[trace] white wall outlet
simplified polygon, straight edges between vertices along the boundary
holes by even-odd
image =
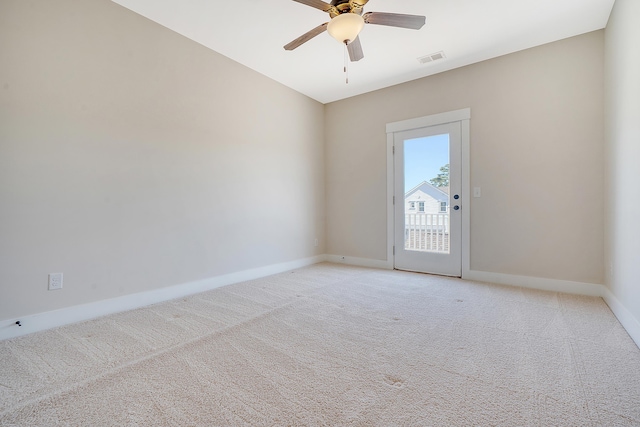
[[[481,196],[481,187],[474,187],[473,192],[473,197],[476,198],[482,197]]]
[[[318,238],[315,238],[314,245],[316,247],[318,247]]]
[[[62,289],[63,287],[63,274],[61,273],[51,273],[48,277],[48,289],[51,290],[55,290]]]

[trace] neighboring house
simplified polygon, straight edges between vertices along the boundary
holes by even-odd
[[[449,187],[436,187],[424,181],[405,193],[405,249],[448,253],[449,249]]]
[[[449,209],[449,187],[436,187],[425,181],[423,181],[405,194],[405,214],[420,214],[424,213],[429,214],[433,214],[448,213]]]

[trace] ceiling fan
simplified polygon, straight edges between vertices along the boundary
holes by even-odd
[[[331,20],[318,26],[284,46],[284,50],[293,50],[327,30],[336,40],[347,45],[350,61],[358,61],[364,57],[363,51],[358,35],[366,23],[419,30],[425,23],[425,16],[390,13],[374,12],[363,13],[363,8],[369,0],[332,0],[330,4],[322,0],[293,0],[329,13]]]

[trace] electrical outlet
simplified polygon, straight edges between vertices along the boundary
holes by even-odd
[[[316,238],[314,242],[314,246],[317,247],[318,247],[318,239]]]
[[[481,187],[474,187],[473,192],[473,194],[474,198],[478,198],[481,197]]]
[[[63,274],[61,273],[51,273],[48,277],[48,289],[51,290],[55,290],[62,289],[63,287]]]

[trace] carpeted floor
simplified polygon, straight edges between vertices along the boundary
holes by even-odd
[[[601,299],[463,281],[428,275],[322,264],[88,322],[0,342],[0,426],[529,426],[640,426],[640,351]]]

